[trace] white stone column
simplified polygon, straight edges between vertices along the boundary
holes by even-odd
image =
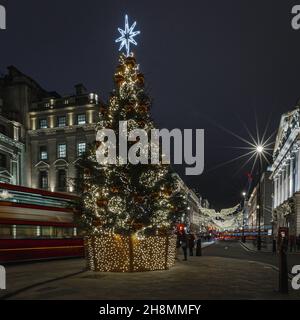
[[[278,205],[278,184],[279,180],[280,179],[276,178],[274,180],[274,207],[275,209]]]
[[[296,191],[299,191],[300,181],[299,183],[300,173],[300,160],[299,162],[300,149],[296,154],[296,174],[297,172],[296,179]]]
[[[276,207],[279,206],[280,202],[280,174],[277,179],[277,195],[276,199],[277,197],[277,202]]]
[[[293,163],[293,159],[290,159],[290,168],[289,183],[289,196],[290,198],[293,194],[293,188],[294,190],[293,181],[293,170],[294,172]]]
[[[280,177],[280,205],[284,200],[284,182],[283,184],[284,180],[284,171],[282,171]]]
[[[290,168],[290,163],[288,163],[287,170],[287,186],[286,184],[287,188],[287,200],[290,196],[290,170],[291,166]]]
[[[290,183],[289,175],[290,177],[290,164],[288,161],[286,168],[285,186],[286,188],[286,201],[289,197],[289,193],[290,185],[289,181]]]
[[[284,202],[285,198],[285,167],[282,172],[281,179],[281,193],[282,191],[281,203]]]

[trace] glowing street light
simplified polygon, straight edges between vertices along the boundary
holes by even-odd
[[[265,161],[269,164],[268,156],[272,158],[272,153],[274,144],[273,138],[275,130],[271,135],[267,137],[267,133],[269,125],[270,119],[265,127],[263,134],[260,136],[258,128],[258,122],[255,116],[256,124],[256,135],[253,135],[245,123],[243,124],[249,136],[248,139],[241,136],[222,126],[218,125],[217,126],[224,131],[230,134],[244,143],[246,145],[239,147],[228,147],[235,149],[243,149],[247,151],[245,153],[230,160],[222,163],[211,169],[219,168],[233,162],[238,161],[240,162],[244,157],[245,161],[240,167],[236,174],[246,166],[252,162],[252,166],[250,172],[251,175],[257,163],[258,163],[258,179],[259,177],[257,192],[257,201],[258,205],[257,212],[257,225],[258,229],[257,240],[257,250],[260,251],[261,249],[261,219],[262,215],[261,194],[261,182],[262,170],[263,162]],[[244,197],[244,202],[246,201],[247,193]]]
[[[257,153],[262,154],[264,151],[264,146],[262,145],[258,145],[256,148]]]
[[[245,209],[246,197],[247,193],[244,191],[242,192],[243,200],[243,205],[242,210],[243,218],[243,222],[241,230],[242,230],[242,242],[244,243],[246,242],[245,233]]]

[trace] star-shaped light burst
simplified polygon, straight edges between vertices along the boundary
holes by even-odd
[[[236,171],[236,175],[245,167],[252,162],[252,165],[250,173],[252,175],[254,168],[258,161],[261,166],[264,160],[268,164],[270,164],[269,158],[271,158],[274,144],[273,138],[276,132],[275,130],[271,135],[267,136],[267,132],[269,127],[270,117],[265,127],[264,131],[262,135],[260,135],[258,127],[258,122],[255,113],[256,135],[253,135],[249,129],[243,121],[241,121],[247,132],[249,137],[248,139],[241,136],[222,126],[215,123],[219,128],[235,137],[244,143],[245,143],[245,146],[237,147],[228,147],[234,149],[247,150],[244,154],[230,160],[222,163],[210,169],[210,171],[221,167],[234,162],[237,161],[241,162],[240,169]],[[244,164],[240,161],[245,159]]]
[[[129,29],[128,16],[129,15],[125,15],[125,26],[124,30],[120,28],[118,28],[119,33],[120,31],[121,36],[115,41],[116,43],[121,42],[119,50],[120,52],[125,46],[126,52],[126,53],[127,58],[130,54],[130,44],[138,45],[137,44],[137,42],[133,38],[141,33],[140,31],[134,31],[135,28],[137,23],[135,21]]]

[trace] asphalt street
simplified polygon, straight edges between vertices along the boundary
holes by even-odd
[[[236,241],[217,241],[215,244],[204,249],[203,248],[205,256],[211,256],[229,258],[251,261],[259,262],[272,265],[273,266],[278,267],[279,259],[278,255],[275,255],[269,252],[257,252],[249,251],[242,246],[240,242]],[[291,255],[289,252],[287,258],[289,270],[290,272],[294,265],[300,265],[300,253],[292,253]]]

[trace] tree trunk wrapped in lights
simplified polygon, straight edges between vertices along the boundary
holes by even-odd
[[[82,195],[78,208],[78,215],[79,223],[86,236],[86,250],[89,269],[96,271],[113,271],[126,272],[168,269],[175,263],[175,241],[172,232],[175,224],[186,208],[186,198],[179,190],[176,179],[170,166],[160,163],[163,155],[159,154],[159,164],[151,164],[150,151],[141,148],[136,150],[139,157],[145,150],[150,164],[123,164],[122,159],[117,157],[117,163],[104,165],[97,162],[96,152],[101,143],[97,142],[82,159],[78,166],[82,173],[77,181],[77,188],[81,191]],[[149,113],[151,102],[144,89],[144,77],[140,72],[134,56],[120,55],[120,63],[115,72],[115,89],[112,93],[107,107],[100,110],[101,121],[98,125],[98,129],[113,129],[119,140],[119,121],[128,121],[128,131],[136,129],[144,129],[150,136],[150,131],[155,128]],[[136,143],[128,141],[128,149]],[[119,147],[117,142],[117,155]],[[151,142],[148,147],[150,150]]]

